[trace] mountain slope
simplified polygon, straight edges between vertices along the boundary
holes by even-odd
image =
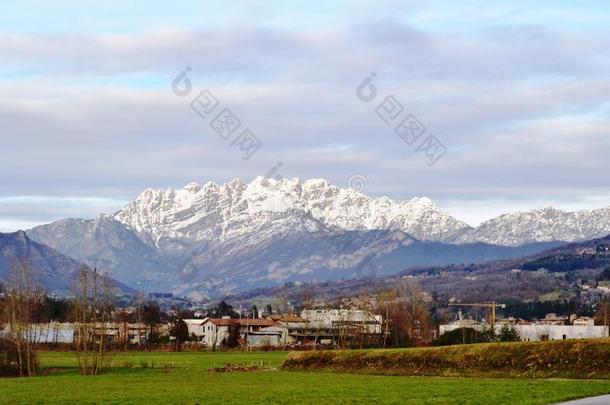
[[[47,246],[38,243],[30,239],[23,230],[15,233],[0,233],[0,281],[9,285],[21,268],[27,268],[30,273],[33,284],[44,288],[50,292],[58,294],[70,294],[76,273],[82,269],[82,263],[61,254],[57,251]],[[124,294],[134,292],[124,285],[113,280],[111,284]]]
[[[287,282],[300,282],[336,280],[346,278],[387,276],[413,266],[428,266],[492,261],[526,255],[542,250],[555,244],[540,244],[517,247],[505,247],[482,244],[451,245],[438,242],[425,242],[419,241],[400,231],[377,230],[373,231],[350,231],[339,233],[328,232],[314,233],[307,232],[297,233],[266,243],[258,249],[245,237],[223,243],[192,257],[176,280],[175,290],[196,297],[208,294],[214,295],[258,287],[281,285]],[[242,246],[252,246],[244,251]]]
[[[30,240],[24,232],[20,232],[6,234],[0,233],[0,278],[6,282],[10,280],[17,271],[18,273],[20,266],[25,266],[32,270],[33,282],[53,291],[62,290],[68,291],[71,287],[71,274],[81,269],[82,264],[75,260],[67,257],[50,248]]]
[[[67,219],[34,228],[27,231],[27,235],[33,240],[51,247],[70,257],[87,264],[91,267],[107,270],[114,277],[133,286],[144,286],[149,282],[159,279],[163,279],[170,273],[176,271],[176,266],[169,264],[161,258],[155,249],[142,242],[136,234],[126,226],[110,217],[102,215],[96,219],[89,220],[75,219]]]

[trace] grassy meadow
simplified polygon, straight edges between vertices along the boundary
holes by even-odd
[[[77,374],[75,356],[71,353],[46,352],[41,354],[41,362],[47,375],[33,378],[0,378],[0,403],[7,404],[37,403],[52,404],[83,403],[153,403],[202,404],[229,403],[233,404],[282,403],[327,403],[464,404],[544,404],[586,396],[610,393],[610,380],[517,379],[392,376],[355,374],[321,371],[283,371],[280,366],[287,354],[281,352],[227,353],[184,352],[180,353],[118,353],[109,356],[109,366],[101,376],[84,377]],[[264,371],[215,372],[210,369],[230,363],[260,365],[262,361]]]

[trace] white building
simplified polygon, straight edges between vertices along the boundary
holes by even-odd
[[[575,339],[598,338],[608,337],[608,326],[582,325],[555,325],[533,324],[518,324],[513,326],[523,341],[554,340]],[[496,324],[497,332],[501,326]]]
[[[593,319],[588,317],[571,317],[572,324],[567,323],[570,318],[566,317],[559,317],[554,314],[549,314],[537,323],[527,322],[500,322],[494,325],[495,332],[497,335],[505,324],[515,329],[522,341],[537,341],[592,338],[601,338],[608,337],[609,333],[609,326],[596,326]],[[464,320],[458,320],[449,324],[439,325],[439,335],[455,330],[463,328],[470,328],[480,331],[490,328],[490,325],[473,320],[468,319]]]
[[[443,324],[439,325],[439,335],[442,335],[448,332],[458,329],[464,328],[468,328],[473,329],[481,333],[484,329],[489,328],[489,325],[470,319],[461,319],[450,323],[451,324]]]
[[[98,323],[89,325],[86,329],[91,336],[97,338],[103,335],[107,343],[132,344],[141,344],[145,343],[148,334],[148,330],[147,326],[143,324],[121,323],[110,323]],[[27,334],[27,338],[34,343],[47,344],[66,344],[73,343],[78,335],[79,325],[72,323],[62,323],[52,322],[41,324],[31,324],[30,330]],[[11,333],[8,325],[4,330],[0,330],[0,335]]]
[[[579,326],[593,326],[594,324],[594,319],[589,317],[578,317],[572,320],[572,325]]]
[[[299,337],[303,337],[308,329],[309,321],[297,315],[291,314],[286,314],[282,315],[274,314],[267,317],[275,322],[277,326],[273,326],[265,329],[275,328],[275,330],[279,330],[282,332],[280,343],[286,345],[291,345],[296,343],[299,341]]]
[[[254,332],[250,332],[244,336],[247,340],[248,347],[260,347],[279,346],[285,343],[283,337],[285,334],[286,328],[283,326],[271,326],[269,327],[264,327],[259,330]]]
[[[234,325],[239,326],[240,336],[241,339],[245,339],[251,333],[260,332],[262,328],[267,328],[276,325],[275,321],[268,319],[262,319],[258,318],[252,319],[240,319],[218,318],[206,318],[201,326],[203,327],[203,335],[200,341],[209,346],[217,346],[223,343],[229,336],[229,326]]]
[[[208,318],[202,319],[183,319],[188,328],[189,336],[195,336],[198,340],[202,340],[205,334],[204,327],[205,322]]]
[[[350,309],[341,309],[319,310],[312,309],[310,310],[303,310],[300,317],[309,321],[308,326],[309,329],[351,329],[360,331],[367,334],[381,334],[382,330],[382,316],[373,314],[369,311]]]

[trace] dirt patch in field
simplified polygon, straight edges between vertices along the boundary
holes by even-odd
[[[260,371],[264,370],[261,367],[257,366],[238,365],[230,364],[226,364],[225,366],[221,367],[217,367],[210,369],[210,371],[215,372],[253,372]]]

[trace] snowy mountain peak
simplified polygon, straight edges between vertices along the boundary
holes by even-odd
[[[413,265],[426,265],[493,260],[542,249],[543,244],[528,245],[532,242],[576,241],[610,234],[610,208],[568,212],[549,207],[502,215],[473,228],[449,215],[427,197],[416,197],[398,201],[385,197],[371,197],[351,188],[340,188],[323,179],[274,179],[258,177],[248,184],[236,179],[221,185],[208,181],[204,186],[192,182],[180,189],[147,189],[132,202],[112,216],[102,216],[94,220],[69,219],[29,230],[28,236],[61,252],[96,267],[108,269],[123,280],[139,285],[165,287],[171,282],[172,291],[200,293],[212,289],[228,292],[233,289],[293,281],[374,275],[380,272],[392,273]],[[439,243],[430,244],[419,240],[447,242],[466,246],[449,246]],[[506,249],[472,242],[509,246],[527,245]]]
[[[179,190],[146,190],[133,202],[114,215],[114,218],[129,226],[150,240],[158,241],[165,238],[181,238],[198,241],[210,241],[234,236],[238,234],[247,234],[268,224],[294,224],[295,218],[308,229],[318,229],[320,224],[331,230],[378,230],[389,229],[403,231],[421,240],[447,240],[469,228],[465,223],[459,221],[442,211],[428,198],[414,198],[406,202],[397,202],[386,197],[369,197],[355,190],[340,188],[323,179],[276,179],[259,176],[247,184],[236,178],[221,186],[209,182],[202,187],[194,182]],[[290,232],[290,229],[276,229],[277,233]]]
[[[195,182],[190,182],[192,183],[187,184],[183,189],[192,193],[196,193],[200,191],[202,188],[199,184]]]
[[[477,242],[477,241],[508,246],[515,246],[535,242],[566,241],[579,241],[601,237],[610,233],[610,208],[567,212],[548,205],[544,207],[524,212],[515,212],[502,215],[484,222],[475,229],[470,230],[461,235],[457,241],[462,243]]]
[[[409,200],[403,203],[415,209],[441,211],[441,210],[432,200],[427,197],[414,197]]]
[[[276,179],[259,176],[247,184],[236,178],[223,185],[209,182],[202,187],[193,182],[182,189],[146,190],[133,202],[114,215],[115,219],[137,231],[142,239],[156,245],[162,241],[177,239],[196,242],[214,242],[264,231],[266,235],[286,235],[299,230],[325,230],[329,232],[380,230],[396,230],[404,232],[417,239],[457,243],[484,242],[497,245],[514,246],[535,242],[575,241],[604,236],[610,232],[610,208],[569,212],[547,206],[528,211],[505,214],[484,222],[474,229],[446,213],[427,197],[416,197],[403,201],[396,201],[386,197],[371,197],[351,188],[340,188],[323,179]]]
[[[243,188],[244,184],[239,178],[235,178],[233,179],[227,183],[226,183],[225,187],[229,188],[230,189],[239,189]]]

